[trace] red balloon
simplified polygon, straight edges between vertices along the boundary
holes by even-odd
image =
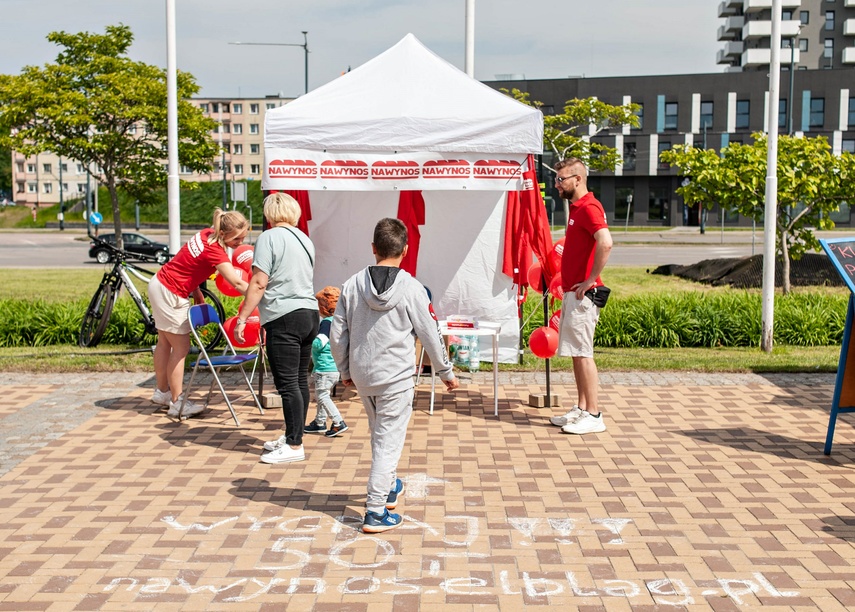
[[[527,273],[527,278],[529,286],[535,291],[539,293],[543,293],[543,286],[542,267],[540,262],[535,261],[532,264]]]
[[[254,248],[250,245],[241,245],[234,249],[232,256],[232,263],[235,268],[240,268],[245,270],[251,274],[252,270],[252,265],[254,257]]]
[[[259,320],[259,316],[260,318],[258,306],[252,312],[247,319],[247,321],[254,318]],[[242,309],[245,301],[246,300],[242,301],[238,309],[239,313]]]
[[[561,331],[560,330],[560,325],[561,309],[558,309],[552,316],[549,321],[549,327],[553,329],[557,332]]]
[[[223,324],[226,333],[233,346],[240,348],[251,348],[258,344],[260,336],[260,321],[258,317],[248,317],[244,329],[244,343],[239,343],[235,337],[234,332],[237,322],[237,315],[227,319]]]
[[[558,342],[559,336],[557,331],[546,325],[535,330],[531,335],[529,339],[529,346],[533,354],[541,358],[550,358],[554,356],[558,348]]]
[[[565,239],[563,237],[557,241],[556,241],[548,257],[552,269],[555,273],[559,273],[561,269],[561,263],[563,254]]]
[[[231,297],[238,297],[242,295],[239,291],[232,286],[221,274],[217,274],[215,284],[219,291],[225,295]],[[240,276],[241,280],[248,282],[252,275],[246,270],[242,268],[235,268],[235,272]]]
[[[552,279],[549,285],[549,293],[555,298],[559,300],[563,298],[564,293],[561,274],[557,273]]]

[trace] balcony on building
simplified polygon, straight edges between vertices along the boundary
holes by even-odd
[[[855,0],[845,0],[844,6],[847,7],[855,7]]]
[[[771,63],[771,50],[767,48],[754,48],[746,49],[742,54],[742,66],[750,68],[752,67],[767,66]],[[799,62],[800,55],[798,49],[781,48],[780,53],[780,62],[782,66],[786,64],[795,63]],[[791,53],[795,54],[791,58]]]
[[[721,41],[737,39],[740,31],[744,25],[744,16],[736,16],[728,17],[723,25],[718,28],[718,33],[717,40]]]
[[[855,47],[847,47],[843,49],[842,58],[842,63],[848,65],[855,64]]]
[[[845,20],[843,26],[843,34],[846,36],[855,36],[855,19],[851,18]]]
[[[771,20],[754,20],[746,23],[742,29],[742,36],[743,40],[748,40],[760,38],[771,38]],[[787,20],[781,22],[781,39],[790,39],[798,35],[800,26],[799,20]]]
[[[737,15],[742,7],[743,0],[723,0],[718,7],[718,17],[729,17]]]
[[[724,46],[724,48],[719,50],[717,54],[717,64],[733,64],[737,62],[739,56],[743,54],[743,50],[744,46],[742,41],[734,41],[732,42],[727,42]]]
[[[744,0],[743,7],[744,14],[772,9],[773,0]],[[801,8],[802,0],[781,0],[782,9],[796,9]]]

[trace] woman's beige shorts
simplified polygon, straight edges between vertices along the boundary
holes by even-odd
[[[157,330],[175,334],[190,334],[190,325],[188,319],[188,314],[191,303],[189,299],[180,297],[165,288],[155,275],[148,284],[148,295]]]
[[[595,329],[600,313],[600,308],[594,305],[590,298],[583,296],[582,300],[577,299],[574,292],[566,292],[563,297],[559,328],[560,332],[559,340],[558,355],[566,357],[588,357],[593,358],[593,342]]]

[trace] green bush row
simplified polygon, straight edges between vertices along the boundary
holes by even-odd
[[[714,293],[686,292],[673,295],[651,294],[611,299],[602,312],[595,336],[596,346],[622,348],[729,347],[759,347],[761,334],[761,295],[744,292]],[[76,343],[80,324],[89,302],[49,303],[40,301],[0,300],[0,347],[43,346]],[[775,297],[774,339],[776,343],[800,346],[823,346],[841,343],[848,296],[799,293]],[[118,299],[102,342],[106,344],[151,344],[156,339],[142,337],[143,327],[136,307],[128,297]],[[536,297],[525,304],[526,322],[522,333],[526,342],[532,331],[543,324],[542,303]],[[235,315],[242,299],[222,297],[227,317]]]
[[[613,297],[602,311],[595,335],[595,345],[603,347],[626,348],[728,347],[754,347],[760,345],[762,327],[761,318],[762,304],[760,294],[733,291],[718,293],[685,292],[672,295],[648,294],[622,298]],[[776,296],[773,332],[775,343],[799,346],[826,346],[840,343],[843,335],[848,296],[814,293],[796,293],[786,296]],[[542,303],[536,296],[526,303],[524,311],[528,320],[523,331],[526,342],[532,331],[543,324]]]

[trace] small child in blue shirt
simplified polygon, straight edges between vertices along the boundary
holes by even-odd
[[[313,377],[317,410],[317,415],[314,421],[307,425],[303,430],[308,433],[322,433],[327,437],[335,437],[349,429],[331,397],[331,392],[340,377],[337,367],[331,354],[329,341],[331,324],[340,293],[339,288],[328,286],[316,294],[321,320],[318,333],[312,345]],[[332,420],[330,428],[326,430],[326,421],[328,415]]]

